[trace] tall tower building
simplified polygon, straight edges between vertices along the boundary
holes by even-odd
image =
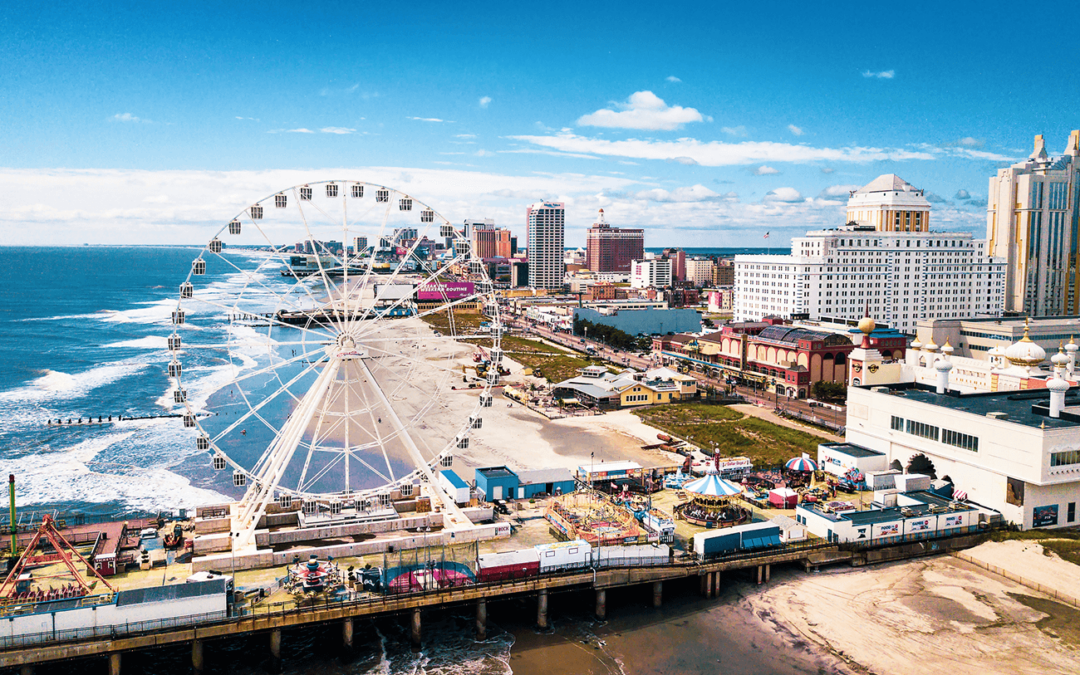
[[[527,246],[529,286],[538,289],[559,289],[563,286],[564,270],[564,242],[565,208],[564,203],[556,202],[539,202],[527,207]]]
[[[1076,250],[1079,239],[1077,202],[1080,197],[1080,131],[1073,130],[1064,153],[1061,157],[1048,156],[1042,134],[1035,136],[1034,150],[1027,160],[998,171],[990,180],[987,210],[987,235],[991,255],[1007,259],[1005,294],[1005,311],[1043,316],[1080,313],[1080,280],[1076,273]]]
[[[850,193],[847,209],[847,222],[881,231],[896,232],[929,232],[930,203],[924,196],[924,191],[915,188],[895,174],[884,174],[863,187]]]
[[[493,227],[473,227],[470,238],[474,257],[485,259],[498,257],[505,258],[511,257],[512,251],[510,231],[505,229]]]
[[[642,258],[644,253],[643,240],[643,229],[632,229],[614,228],[605,222],[604,210],[600,208],[597,222],[592,225],[587,232],[586,265],[591,272],[629,272],[633,261]]]

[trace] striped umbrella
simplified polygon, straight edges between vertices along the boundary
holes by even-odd
[[[716,500],[725,499],[742,493],[742,487],[722,478],[714,473],[710,473],[701,478],[684,485],[683,489],[697,497],[701,497],[707,500]]]
[[[789,471],[806,472],[812,472],[817,470],[817,466],[815,462],[807,458],[800,457],[789,460],[784,467]]]
[[[962,501],[966,500],[968,496],[966,492],[962,490],[954,490],[952,497],[953,500],[958,501]]]

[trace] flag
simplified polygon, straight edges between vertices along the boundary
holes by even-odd
[[[764,238],[767,239],[769,238],[770,234],[771,233],[767,232],[764,234]]]

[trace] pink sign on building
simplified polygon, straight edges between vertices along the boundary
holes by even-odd
[[[453,300],[457,300],[468,297],[474,294],[474,282],[449,282],[445,283],[433,282],[429,282],[417,290],[417,300],[422,301]]]

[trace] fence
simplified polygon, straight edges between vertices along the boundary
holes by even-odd
[[[1027,579],[1002,568],[992,565],[967,554],[959,551],[951,553],[955,557],[969,563],[1014,582],[1042,593],[1058,601],[1076,608],[1080,610],[1080,600],[1076,597]]]

